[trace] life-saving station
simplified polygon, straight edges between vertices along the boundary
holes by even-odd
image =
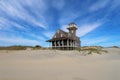
[[[52,38],[53,39],[47,40],[47,42],[51,42],[52,43],[52,47],[51,45],[52,49],[68,50],[72,50],[78,47],[80,47],[81,42],[79,37],[76,36],[76,31],[78,28],[78,27],[75,23],[71,22],[73,23],[68,24],[67,28],[69,32],[64,32],[66,31],[60,30],[60,29],[56,31],[56,32]]]

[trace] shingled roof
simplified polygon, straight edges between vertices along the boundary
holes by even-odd
[[[58,30],[57,30],[55,34],[52,38],[52,39],[46,41],[49,42],[50,42],[58,40],[66,40],[64,39],[76,40],[74,39],[77,38],[79,39],[80,38],[76,36],[76,37],[74,38],[70,36],[70,34],[69,33],[64,31],[60,29]],[[62,36],[61,37],[61,35],[62,35]]]

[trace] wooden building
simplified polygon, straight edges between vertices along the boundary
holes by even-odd
[[[59,29],[58,31],[57,29],[57,31],[52,38],[53,39],[47,40],[47,42],[51,42],[52,44],[52,46],[50,46],[54,49],[67,50],[72,50],[76,48],[76,47],[80,47],[80,42],[81,44],[80,39],[80,38],[76,36],[76,31],[78,28],[76,24],[74,23],[70,23],[67,28],[69,32],[65,32],[65,31]]]

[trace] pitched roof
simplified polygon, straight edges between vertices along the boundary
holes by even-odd
[[[67,39],[74,40],[79,39],[79,37],[75,36],[75,38],[74,38],[68,35],[71,35],[69,33],[64,31],[60,29],[58,30],[57,30],[55,34],[52,38],[52,39],[46,41],[49,42],[55,41],[58,40],[63,40]],[[61,36],[62,33],[62,38]]]
[[[62,37],[67,37],[68,35],[68,33],[60,29],[59,30],[58,29],[52,38],[60,38],[61,36],[62,33]],[[55,37],[56,36],[58,37]]]

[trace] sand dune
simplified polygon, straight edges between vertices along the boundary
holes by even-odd
[[[81,53],[77,51],[67,51],[49,50],[30,50],[12,51],[4,51],[6,50],[0,51],[0,80],[120,80],[120,49],[114,48],[106,48],[105,50],[109,51],[108,52],[101,55],[97,54],[87,55],[85,56]]]

